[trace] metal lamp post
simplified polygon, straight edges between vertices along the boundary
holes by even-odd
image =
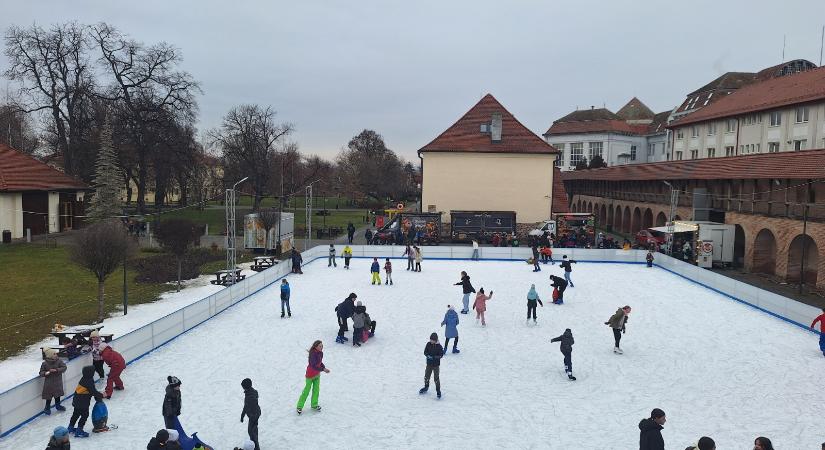
[[[226,269],[233,285],[236,281],[235,271],[236,261],[236,217],[235,213],[236,199],[236,194],[235,190],[237,186],[247,180],[250,177],[245,177],[234,184],[231,189],[226,189],[226,234],[227,238],[226,245]]]

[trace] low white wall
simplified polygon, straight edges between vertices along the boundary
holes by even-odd
[[[249,276],[235,285],[215,293],[115,339],[112,343],[130,364],[258,291],[274,283],[290,272],[291,263],[287,260],[265,271]],[[661,254],[657,254],[655,264],[662,268],[805,328],[812,318],[818,316],[818,309]],[[43,380],[36,377],[0,394],[0,437],[4,436],[41,414],[43,406],[41,395]],[[553,259],[559,260],[564,255],[581,262],[645,263],[646,252],[639,250],[614,250],[554,249]],[[423,246],[424,264],[429,259],[466,259],[472,256],[472,246]],[[488,260],[525,260],[531,256],[531,249],[523,247],[480,247],[480,258]],[[355,257],[403,258],[405,246],[351,246]],[[80,378],[82,367],[91,364],[91,355],[85,355],[68,362],[64,377],[64,392],[72,392]],[[328,246],[316,246],[303,253],[305,264],[328,256]],[[336,245],[336,252],[339,257],[345,245]]]

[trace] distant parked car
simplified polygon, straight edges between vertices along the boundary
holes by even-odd
[[[663,245],[666,241],[665,234],[648,230],[642,230],[635,234],[635,238],[636,244],[640,246],[647,247],[651,244]]]

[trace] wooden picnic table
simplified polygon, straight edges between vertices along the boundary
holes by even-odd
[[[89,341],[91,333],[95,331],[100,332],[104,325],[99,324],[95,325],[80,325],[67,327],[57,330],[52,330],[50,333],[58,339],[57,345],[47,347],[57,351],[59,356],[68,357],[68,350],[73,344],[68,345],[64,344],[71,341],[75,336],[81,336],[84,340]],[[111,342],[113,338],[113,334],[108,334],[100,333],[100,338],[105,342]],[[82,354],[79,350],[77,354]]]
[[[219,270],[215,272],[216,280],[211,280],[210,283],[217,285],[229,285],[233,284],[232,275],[234,271],[235,277],[234,281],[236,282],[244,279],[245,275],[241,274],[242,269],[237,268],[234,270]]]
[[[271,267],[279,263],[275,256],[257,256],[253,258],[253,264],[249,269],[259,272]]]

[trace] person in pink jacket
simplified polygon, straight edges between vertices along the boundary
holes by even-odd
[[[485,316],[486,306],[486,302],[491,299],[493,295],[493,291],[491,291],[489,296],[485,296],[483,287],[478,292],[475,300],[473,305],[473,309],[475,309],[477,314],[477,322],[480,318],[482,326],[486,326]]]

